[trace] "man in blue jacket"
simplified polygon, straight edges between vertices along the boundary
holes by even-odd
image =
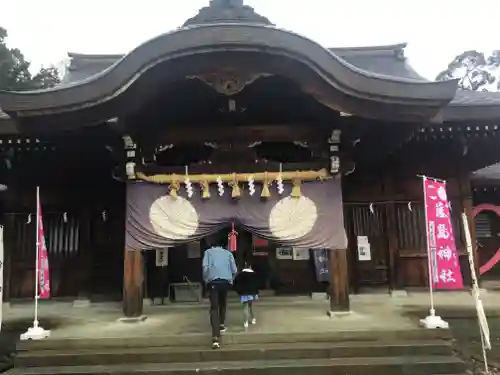
[[[203,277],[209,291],[210,305],[210,319],[212,330],[212,340],[213,338],[212,348],[216,349],[220,348],[220,333],[225,331],[225,322],[227,303],[227,293],[232,287],[233,281],[237,273],[237,268],[233,254],[229,251],[219,246],[213,245],[205,251],[203,259]]]

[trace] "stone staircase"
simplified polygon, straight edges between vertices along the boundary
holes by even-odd
[[[24,374],[55,375],[59,374],[86,375],[142,375],[165,374],[175,375],[227,373],[244,375],[248,374],[325,375],[400,375],[453,375],[465,373],[465,364],[452,352],[452,341],[448,331],[413,330],[415,331],[306,333],[302,334],[227,333],[223,338],[223,347],[219,350],[211,350],[209,339],[206,335],[190,334],[175,336],[158,336],[131,338],[81,339],[50,339],[43,341],[23,343],[19,346],[14,369],[8,371],[7,375]]]

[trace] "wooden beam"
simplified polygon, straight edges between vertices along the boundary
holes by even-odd
[[[144,274],[143,253],[140,251],[136,251],[125,249],[124,260],[124,271],[123,294],[123,310],[126,320],[144,320],[143,312],[144,278]]]
[[[20,134],[20,131],[18,125],[15,120],[9,117],[10,118],[1,118],[0,121],[0,133],[1,135],[6,134],[10,134],[8,135],[15,134]]]
[[[337,312],[348,312],[350,309],[349,286],[348,268],[347,253],[347,249],[331,249],[329,258],[330,272],[330,314]]]
[[[268,142],[305,141],[312,140],[324,140],[331,135],[331,131],[333,127],[325,127],[324,125],[306,124],[292,125],[269,125],[247,126],[209,126],[203,127],[191,126],[173,127],[160,131],[155,137],[156,139],[166,143],[205,142],[248,142],[264,140]]]

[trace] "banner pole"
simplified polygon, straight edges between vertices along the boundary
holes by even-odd
[[[431,250],[429,242],[429,237],[430,237],[428,221],[427,206],[427,194],[425,185],[426,177],[422,175],[422,184],[424,196],[424,212],[426,231],[426,240],[428,259],[428,273],[430,305],[430,310],[429,312],[431,317],[434,317],[435,315],[433,288],[433,272],[431,254]]]
[[[34,295],[35,301],[33,326],[29,328],[26,332],[20,335],[20,340],[38,340],[43,339],[50,336],[50,331],[46,330],[39,326],[38,315],[39,286],[40,268],[39,256],[40,254],[40,228],[41,214],[40,210],[41,206],[40,201],[40,190],[38,185],[36,191],[36,248],[35,255],[36,259],[35,264],[35,291]]]
[[[483,359],[485,367],[485,373],[489,374],[487,350],[491,350],[490,330],[480,295],[480,291],[478,283],[473,253],[473,247],[467,215],[464,211],[461,216],[463,228],[465,236],[467,250],[472,282],[472,293],[476,307],[476,311],[478,319],[478,325],[480,333],[482,349]]]
[[[37,186],[36,191],[36,248],[35,257],[36,255],[35,268],[35,291],[34,296],[35,300],[34,317],[33,327],[36,329],[39,325],[38,318],[39,280],[39,244],[40,239],[39,236],[39,229],[40,213],[39,211],[40,205],[39,186]]]
[[[449,326],[447,322],[443,320],[440,316],[436,316],[435,312],[434,297],[434,290],[433,286],[434,280],[433,276],[432,257],[433,256],[432,251],[429,240],[430,238],[428,217],[427,210],[427,202],[426,181],[428,177],[424,176],[417,176],[422,178],[422,185],[424,197],[424,215],[425,219],[427,252],[428,264],[429,286],[430,306],[429,315],[425,318],[420,320],[420,324],[424,327],[429,329],[444,328],[448,328]]]

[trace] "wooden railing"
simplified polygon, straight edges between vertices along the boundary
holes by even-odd
[[[80,248],[80,223],[77,217],[68,215],[66,221],[63,212],[45,213],[43,217],[46,244],[48,252],[52,287],[52,293],[54,297],[70,295],[76,295],[74,288],[76,283],[72,275],[75,275],[78,268],[78,256]],[[35,244],[36,238],[36,215],[23,213],[7,213],[5,217],[6,249],[10,257],[10,298],[23,298],[32,296],[34,292],[35,258],[36,250]]]

